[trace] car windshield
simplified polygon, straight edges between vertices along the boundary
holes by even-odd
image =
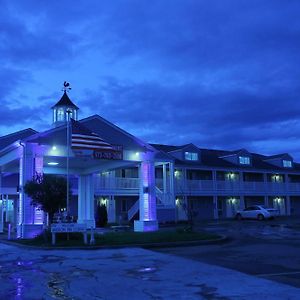
[[[264,208],[262,209],[266,209],[268,208],[264,205],[260,205],[260,207]]]

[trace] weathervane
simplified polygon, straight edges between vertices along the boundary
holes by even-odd
[[[63,87],[62,91],[67,92],[71,90],[70,83],[66,81],[65,82],[64,80]]]

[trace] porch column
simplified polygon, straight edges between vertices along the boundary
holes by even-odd
[[[80,175],[78,181],[78,223],[82,224],[86,224],[88,228],[95,228],[94,205],[94,185],[93,174],[88,174],[90,175]]]
[[[134,220],[134,231],[138,231],[142,232],[147,231],[154,231],[158,230],[158,225],[156,213],[156,205],[155,182],[155,167],[152,155],[152,153],[145,153],[144,158],[139,167],[140,188],[139,195],[139,220]]]
[[[112,223],[116,222],[116,218],[115,201],[114,197],[113,195],[109,197],[107,208],[108,218],[108,223]]]
[[[43,173],[43,158],[42,154],[39,154],[39,148],[34,145],[23,145],[22,148],[22,153],[19,162],[19,197],[17,211],[17,238],[32,238],[41,233],[43,228],[43,212],[38,209],[38,208],[31,205],[31,198],[27,196],[24,190],[24,186],[26,182],[33,179],[34,175]]]
[[[175,191],[174,180],[175,172],[174,167],[174,163],[169,163],[170,168],[169,166],[170,185],[169,189],[170,195],[169,193],[170,197],[169,200],[171,202],[167,204],[171,205],[175,205]]]
[[[166,193],[167,191],[167,176],[166,165],[167,164],[163,163],[163,193]]]

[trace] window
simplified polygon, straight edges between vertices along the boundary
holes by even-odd
[[[246,165],[250,165],[250,157],[243,156],[239,156],[239,163],[242,164]]]
[[[194,161],[198,160],[198,153],[190,152],[185,152],[185,160],[190,160]]]
[[[292,161],[288,160],[283,160],[283,167],[288,167],[288,168],[292,167]]]
[[[57,121],[64,121],[64,109],[63,108],[59,108],[57,111]]]

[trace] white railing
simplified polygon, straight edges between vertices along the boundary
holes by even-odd
[[[182,180],[175,179],[174,182],[176,191],[181,193],[201,191],[205,192],[216,191],[249,192],[300,192],[300,183],[295,183],[271,182],[245,181],[242,182],[238,181],[221,181],[219,180],[215,182],[212,180]],[[102,190],[139,190],[139,178],[103,177],[95,177],[95,189]],[[163,180],[160,178],[155,180],[157,189],[156,193],[158,197],[164,203],[168,202],[167,193],[162,193],[163,185]],[[166,190],[169,190],[168,185]]]
[[[105,190],[120,189],[138,189],[139,187],[139,178],[122,178],[114,177],[116,178],[102,177],[97,177],[95,181],[95,189]]]
[[[156,186],[155,188],[156,196],[157,200],[158,198],[157,205],[169,206],[167,205],[173,205],[175,204],[174,197],[171,193],[167,192],[168,193],[165,193]]]
[[[286,191],[286,184],[277,182],[268,182],[242,181],[244,182],[236,181],[221,181],[219,180],[215,182],[215,184],[213,180],[185,180],[187,181],[181,180],[175,180],[175,187],[177,192],[194,192],[198,191],[207,192],[213,191],[236,192],[282,192]],[[300,184],[294,183],[290,183],[290,191],[300,191]]]
[[[130,221],[135,215],[139,210],[139,201],[138,199],[128,211],[128,220]]]

